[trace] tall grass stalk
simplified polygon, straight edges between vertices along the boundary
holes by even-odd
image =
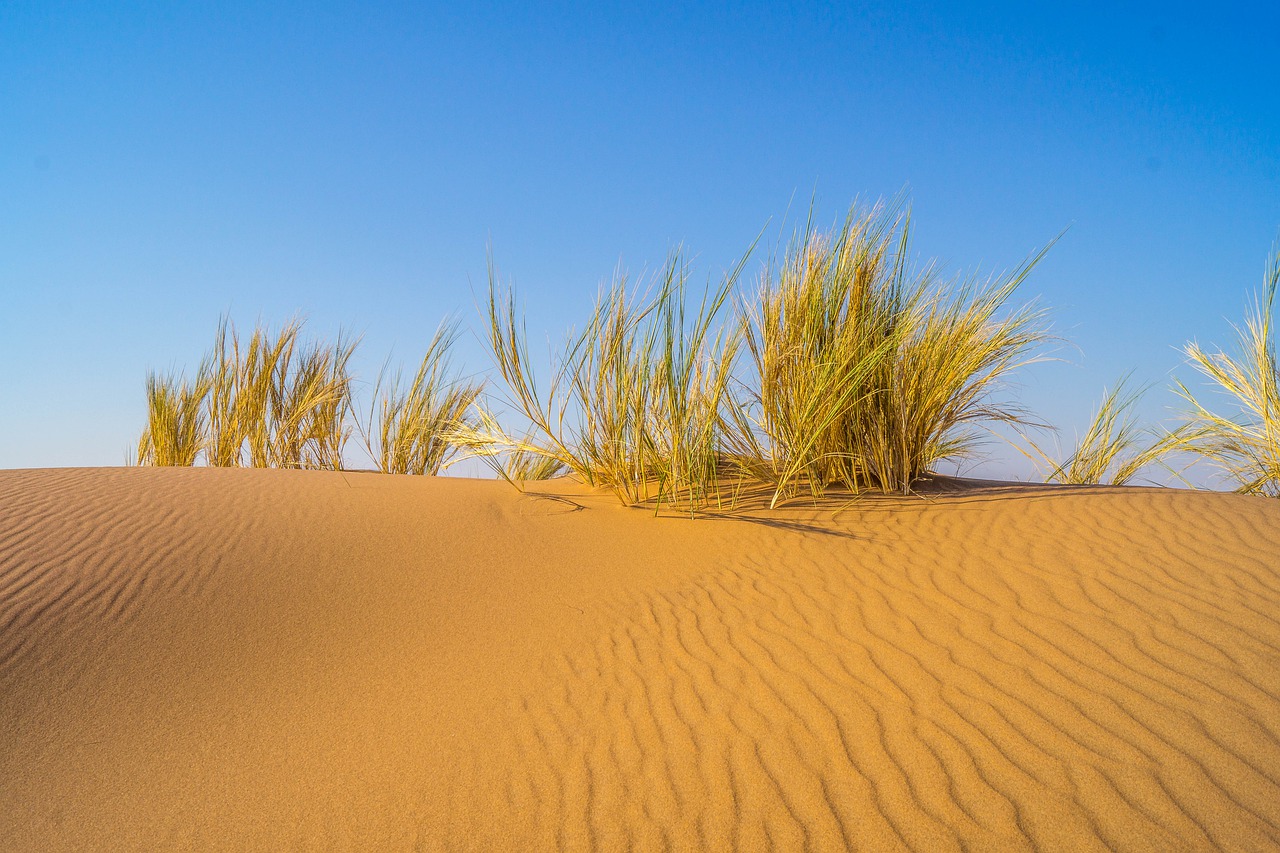
[[[481,393],[484,383],[460,381],[451,375],[449,352],[458,335],[458,324],[446,321],[437,330],[416,373],[407,388],[402,389],[400,373],[388,378],[385,370],[380,374],[374,390],[374,398],[366,424],[361,429],[365,445],[381,472],[396,474],[436,475],[449,462],[459,448],[454,435],[469,429],[467,414]]]
[[[1184,437],[1178,446],[1211,462],[1238,483],[1237,492],[1280,497],[1280,375],[1273,322],[1276,295],[1280,282],[1280,240],[1274,247],[1266,268],[1262,296],[1255,301],[1243,327],[1236,327],[1238,353],[1211,352],[1192,341],[1183,349],[1191,365],[1211,383],[1212,389],[1227,398],[1230,408],[1222,414],[1179,381],[1175,389],[1189,405]]]

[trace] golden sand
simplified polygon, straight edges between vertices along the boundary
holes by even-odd
[[[984,488],[923,499],[882,499],[707,519],[656,517],[555,482],[552,497],[522,496],[502,482],[209,468],[0,471],[0,850],[992,850],[1280,850],[1280,501],[1159,489]]]

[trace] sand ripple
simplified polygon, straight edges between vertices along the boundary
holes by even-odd
[[[508,795],[512,811],[537,815],[537,841],[544,849],[1047,850],[1280,849],[1280,599],[1276,584],[1276,528],[1235,517],[1233,502],[1160,492],[1074,495],[1046,501],[956,502],[842,525],[863,530],[865,538],[759,534],[724,566],[677,587],[650,593],[589,650],[558,656],[543,671],[548,687],[520,704],[511,718],[516,755]]]
[[[703,520],[659,519],[574,492],[573,503],[516,496],[502,484],[299,472],[0,471],[0,847],[11,849],[831,850],[1280,850],[1280,501],[1159,490],[1011,489],[916,500],[870,500],[846,508]]]

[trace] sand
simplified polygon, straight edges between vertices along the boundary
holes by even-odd
[[[535,497],[489,481],[253,470],[74,469],[0,472],[0,850],[198,850],[1263,850],[1280,849],[1280,501],[1161,489],[970,488],[926,499],[873,499],[693,521],[626,508],[559,481]]]

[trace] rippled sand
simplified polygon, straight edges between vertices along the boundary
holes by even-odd
[[[1280,501],[1170,490],[965,487],[927,499],[875,499],[693,520],[620,507],[559,482],[525,497],[496,482],[282,471],[101,469],[0,472],[0,850],[309,849],[540,850],[1280,850]]]

